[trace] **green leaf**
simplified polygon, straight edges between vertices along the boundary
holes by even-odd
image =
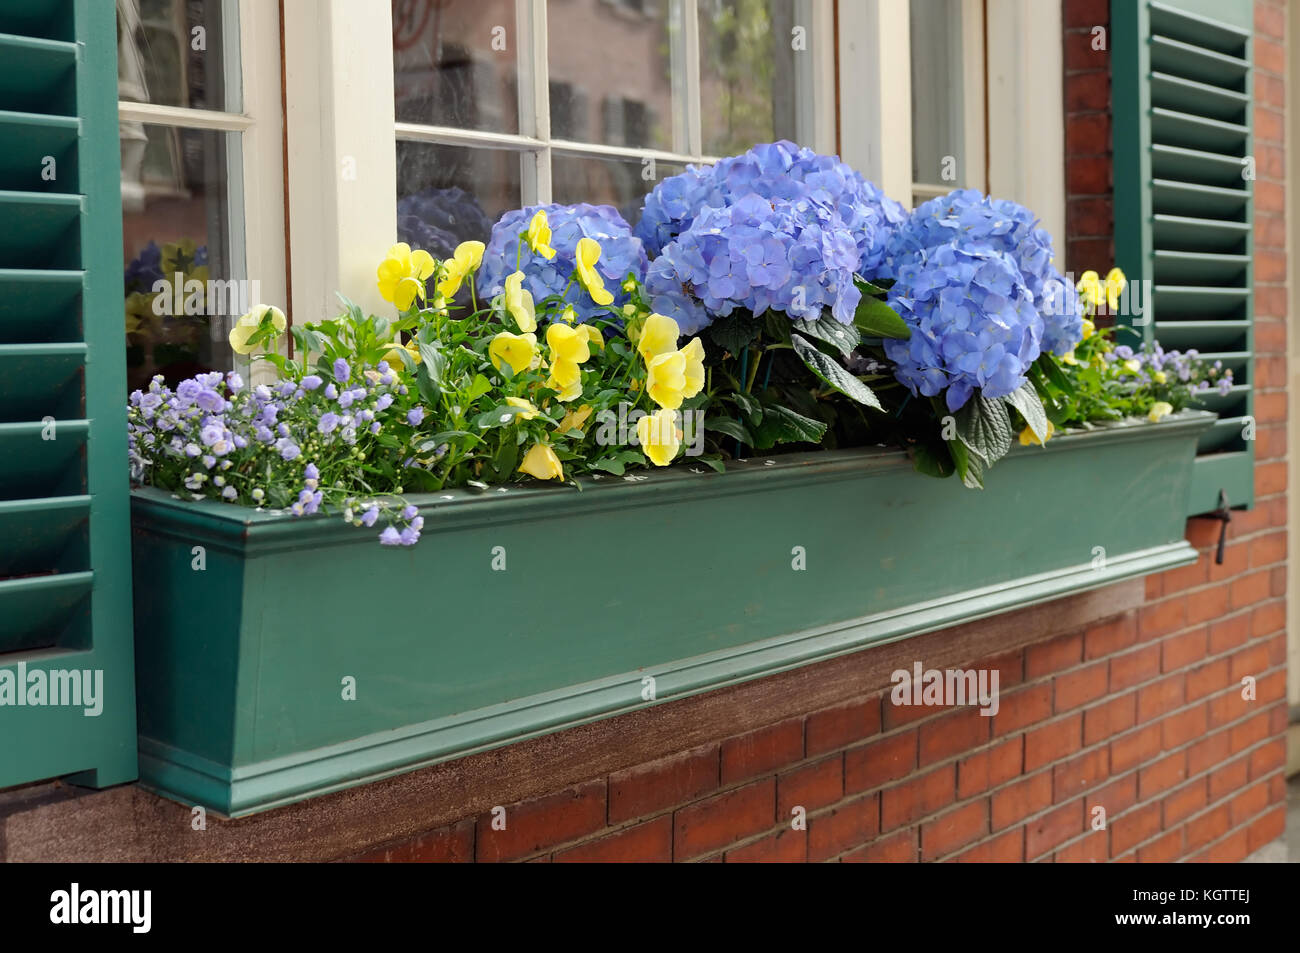
[[[839,392],[862,404],[882,411],[881,404],[871,389],[827,355],[797,334],[792,336],[792,343],[795,351],[811,371],[824,382]]]
[[[763,416],[763,408],[758,399],[751,395],[743,392],[737,392],[730,395],[752,425],[761,423]]]
[[[955,465],[950,452],[944,443],[939,442],[931,444],[919,444],[912,448],[914,467],[920,473],[939,478],[945,478],[951,476],[955,470]]]
[[[471,403],[479,397],[491,390],[492,384],[483,374],[476,374],[466,395],[466,401]]]
[[[1010,450],[1014,436],[1006,404],[1000,400],[986,398],[981,394],[972,396],[955,415],[958,439],[984,466],[991,466]]]
[[[607,456],[596,460],[589,464],[590,468],[594,470],[598,470],[620,476],[624,474],[625,470],[625,463],[621,457],[623,455],[616,455],[614,456]]]
[[[437,345],[420,342],[418,348],[422,360],[421,367],[425,368],[432,381],[440,391],[445,387],[444,379],[447,367],[447,359],[445,353]]]
[[[816,321],[796,320],[792,322],[793,328],[808,337],[822,341],[835,347],[846,360],[862,340],[855,325],[845,325],[835,320],[831,315],[823,313]]]
[[[501,444],[493,460],[493,466],[499,479],[506,479],[512,474],[519,458],[519,445],[513,433],[507,431],[502,436]]]
[[[877,285],[857,275],[854,275],[854,281],[857,287],[866,295],[882,297],[887,293],[888,288]]]
[[[478,442],[480,438],[470,432],[461,430],[446,430],[434,434],[416,447],[417,451],[423,453],[435,450],[440,446],[458,438],[470,438],[466,450]]]
[[[754,438],[747,428],[740,421],[724,417],[713,417],[705,419],[704,426],[705,430],[724,434],[739,440],[743,443],[752,446]]]
[[[1069,396],[1075,396],[1076,390],[1073,384],[1057,362],[1054,356],[1047,352],[1043,352],[1037,359],[1034,364],[1054,386]]]
[[[824,422],[811,419],[781,405],[769,405],[766,409],[762,425],[754,429],[755,449],[768,449],[778,443],[820,443],[828,427]]]
[[[711,468],[716,472],[721,473],[725,473],[725,463],[719,454],[709,454],[691,458]]]
[[[973,456],[967,448],[958,439],[947,443],[954,463],[955,469],[965,487],[973,489],[983,489],[983,467],[977,456]]]
[[[907,340],[911,335],[911,329],[902,318],[882,300],[864,295],[855,311],[854,322],[863,337]]]
[[[433,380],[429,372],[427,362],[422,362],[416,370],[416,381],[418,393],[425,403],[431,406],[437,406],[441,397],[441,389]]]
[[[1031,383],[1027,382],[1003,400],[1018,410],[1031,431],[1038,437],[1041,444],[1047,441],[1048,420],[1046,412],[1037,392]]]
[[[737,356],[758,337],[762,324],[746,312],[737,309],[727,316],[718,319],[708,326],[705,332],[710,339],[721,348]]]
[[[479,429],[484,430],[511,425],[517,416],[528,412],[527,408],[523,408],[507,404],[501,404],[475,417],[475,424]]]

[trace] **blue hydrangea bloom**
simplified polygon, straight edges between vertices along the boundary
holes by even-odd
[[[987,397],[1007,396],[1026,382],[1025,371],[1040,353],[1044,324],[1018,267],[1012,257],[985,244],[955,239],[945,244],[920,250],[895,263],[896,279],[887,300],[913,330],[908,341],[886,340],[883,345],[888,358],[896,364],[895,376],[916,395],[935,396],[946,390],[947,407],[953,412],[963,406],[978,388]]]
[[[514,272],[518,254],[518,267],[525,275],[523,286],[539,305],[545,297],[563,294],[583,323],[596,315],[619,310],[630,298],[620,287],[629,273],[644,281],[647,257],[641,240],[634,236],[630,225],[609,205],[584,205],[557,205],[533,206],[505,213],[493,227],[476,284],[481,295],[494,296],[504,291],[504,279]],[[597,306],[579,282],[569,283],[576,266],[576,245],[582,237],[592,238],[600,244],[602,253],[596,267],[616,300],[608,307]],[[546,212],[552,234],[550,245],[557,254],[549,260],[531,250],[525,241],[520,248],[519,234],[525,231],[538,208]]]
[[[822,155],[784,140],[756,146],[743,154],[726,158],[711,167],[688,166],[687,171],[664,180],[647,196],[636,231],[651,255],[659,255],[672,240],[687,230],[704,208],[725,208],[747,195],[758,195],[776,204],[812,199],[836,210],[845,226],[852,232],[858,253],[857,273],[873,277],[884,255],[889,232],[907,218],[907,211],[835,156]]]
[[[917,207],[890,238],[880,276],[895,278],[898,264],[911,259],[920,251],[958,240],[963,247],[981,243],[1008,255],[1020,272],[1045,323],[1043,348],[1061,356],[1073,349],[1082,338],[1082,310],[1076,291],[1053,265],[1054,250],[1050,233],[1038,227],[1038,219],[1031,211],[1012,201],[992,199],[976,190],[963,189],[930,200]]]
[[[428,188],[402,197],[397,204],[398,240],[408,243],[412,248],[428,250],[435,258],[444,259],[451,256],[456,246],[465,240],[483,240],[491,230],[492,222],[473,194],[456,187],[446,188]]]

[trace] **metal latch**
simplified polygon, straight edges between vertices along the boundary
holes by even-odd
[[[1203,518],[1221,520],[1221,527],[1215,560],[1216,564],[1222,565],[1224,561],[1227,529],[1231,519],[1231,512],[1226,490],[1220,489],[1218,499],[1218,509],[1211,513],[1204,514]]]

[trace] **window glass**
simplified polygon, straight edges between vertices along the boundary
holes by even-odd
[[[912,181],[918,185],[915,198],[918,202],[963,186],[966,181],[966,168],[973,157],[964,156],[964,81],[961,0],[910,0],[910,26],[912,113]]]
[[[638,221],[645,195],[662,179],[683,171],[683,166],[657,161],[585,156],[556,156],[553,161],[553,201],[563,204],[586,203],[612,205],[633,226]]]
[[[124,101],[199,109],[239,111],[238,95],[228,95],[221,67],[224,58],[221,0],[118,0],[119,98]]]
[[[513,134],[519,132],[516,13],[514,0],[459,0],[453,3],[424,0],[392,0],[395,101],[397,121]]]
[[[487,241],[493,224],[503,212],[517,208],[522,204],[520,186],[521,154],[510,150],[462,147],[422,142],[398,141],[397,146],[397,179],[398,239],[440,258],[448,258],[458,243],[468,240]]]

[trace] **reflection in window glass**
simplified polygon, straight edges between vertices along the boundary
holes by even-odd
[[[548,6],[548,65],[550,81],[551,136],[557,139],[663,150],[684,149],[682,88],[674,89],[675,59],[681,60],[678,44],[681,0],[570,0]],[[593,51],[607,51],[602,55],[593,55]]]
[[[808,49],[796,52],[793,48],[794,4],[791,0],[699,0],[700,56],[701,71],[700,88],[704,153],[712,155],[728,155],[741,152],[759,143],[782,139],[797,140],[796,115],[799,85],[796,79],[795,57],[816,55],[812,35],[804,34]]]
[[[634,160],[556,155],[553,160],[553,200],[560,204],[586,203],[611,205],[616,208],[630,225],[635,226],[640,217],[645,195],[662,179],[683,171],[682,166],[661,162],[650,163]]]
[[[503,212],[520,207],[520,153],[506,150],[480,149],[419,142],[398,141],[397,146],[397,202],[398,238],[416,248],[423,248],[439,259],[449,257],[458,243],[468,240],[487,241],[493,224]]]
[[[402,122],[518,134],[516,22],[514,0],[392,0],[396,120]]]
[[[963,156],[963,76],[961,0],[911,0],[910,9],[912,116],[912,182],[941,187],[943,193],[962,186],[970,157]],[[932,188],[915,197],[922,201],[936,192]]]
[[[228,102],[219,65],[223,62],[221,0],[117,0],[119,61],[119,100],[187,108],[238,111],[238,102]]]
[[[121,124],[125,309],[129,389],[144,387],[153,375],[162,374],[171,385],[202,371],[230,369],[233,361],[227,338],[231,322],[248,305],[246,292],[229,284],[231,277],[226,155],[238,146],[238,134],[125,122]]]

